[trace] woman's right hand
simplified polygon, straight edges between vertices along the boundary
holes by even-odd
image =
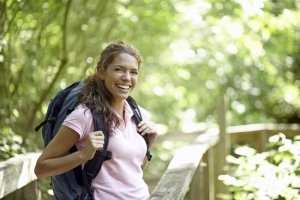
[[[81,150],[85,157],[89,160],[93,158],[96,151],[102,149],[104,144],[104,137],[105,137],[102,131],[95,131],[97,132],[92,132],[89,134],[85,144],[85,147]]]

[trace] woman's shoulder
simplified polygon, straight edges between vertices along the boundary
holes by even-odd
[[[140,111],[143,112],[147,113],[148,111],[144,108],[142,106],[138,105]]]
[[[92,125],[93,123],[91,111],[86,107],[82,105],[79,105],[67,116],[63,123],[63,125],[68,127],[72,129],[77,132],[80,136],[80,140],[86,136],[87,134],[91,132],[93,127]]]
[[[81,104],[79,105],[71,112],[67,118],[74,118],[72,119],[76,118],[79,121],[83,121],[90,120],[92,118],[92,114],[89,108]]]
[[[77,107],[76,106],[74,110],[77,110],[81,112],[87,110],[91,113],[89,108],[83,104],[79,104]]]
[[[142,107],[138,105],[139,109],[144,120],[148,120],[150,118],[150,114],[147,110]]]

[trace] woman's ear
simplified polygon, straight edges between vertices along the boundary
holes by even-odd
[[[100,66],[97,68],[97,72],[101,80],[104,80],[105,78],[105,72],[102,66]]]

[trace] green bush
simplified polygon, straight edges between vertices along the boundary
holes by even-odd
[[[230,168],[228,175],[222,175],[218,178],[225,184],[228,185],[231,193],[229,199],[242,200],[240,199],[263,200],[283,200],[300,199],[299,191],[300,187],[300,140],[300,136],[297,136],[292,139],[287,139],[284,134],[280,133],[269,138],[269,151],[261,153],[257,153],[255,149],[245,146],[239,147],[235,149],[235,153],[239,157],[229,156],[227,158]]]
[[[14,133],[10,127],[4,127],[0,129],[0,161],[3,161],[18,154],[21,154],[26,152],[24,148],[22,146],[22,137]]]

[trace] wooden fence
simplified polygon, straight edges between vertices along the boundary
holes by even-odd
[[[20,155],[16,156],[5,161],[0,163],[0,199],[11,200],[36,200],[41,199],[40,195],[40,191],[38,189],[36,179],[37,179],[34,173],[34,167],[37,159],[40,153],[27,153],[29,154]]]
[[[208,187],[214,188],[214,181],[215,177],[213,168],[209,168],[214,165],[214,159],[210,159],[214,157],[215,146],[219,140],[219,129],[210,129],[196,139],[195,143],[189,146],[185,146],[179,149],[175,154],[168,167],[166,171],[163,175],[158,184],[153,191],[151,195],[150,200],[170,200],[183,199],[188,195],[189,199],[205,199],[209,200],[209,190],[204,189]],[[203,185],[202,177],[208,180],[211,180],[210,185]],[[205,193],[202,191],[207,191]]]
[[[185,146],[177,150],[165,173],[164,173],[151,194],[150,200],[213,200],[218,199],[218,194],[225,194],[228,192],[226,186],[221,183],[218,179],[219,175],[224,174],[226,166],[226,162],[224,162],[226,156],[226,152],[230,152],[228,143],[247,143],[251,142],[259,152],[266,150],[266,146],[269,137],[275,134],[284,133],[289,139],[300,133],[300,126],[296,124],[259,124],[228,127],[225,129],[220,123],[220,129],[210,129],[205,132],[200,134],[192,145]],[[0,199],[9,200],[7,199],[22,200],[41,200],[41,194],[37,187],[36,177],[33,172],[34,165],[40,153],[28,153],[30,154],[20,155],[0,163]]]
[[[227,188],[222,182],[218,180],[218,176],[225,173],[226,163],[222,162],[224,152],[230,152],[230,146],[222,145],[219,144],[224,143],[224,138],[228,138],[230,143],[248,144],[250,141],[259,152],[267,150],[266,145],[270,136],[280,133],[285,134],[287,138],[292,138],[300,133],[300,126],[297,124],[253,124],[251,125],[235,126],[226,128],[226,135],[222,140],[221,133],[218,129],[208,131],[198,137],[193,145],[186,146],[177,151],[168,167],[166,171],[151,194],[150,200],[211,200],[220,199],[219,194],[228,194]],[[229,149],[225,150],[224,151],[224,146]]]

